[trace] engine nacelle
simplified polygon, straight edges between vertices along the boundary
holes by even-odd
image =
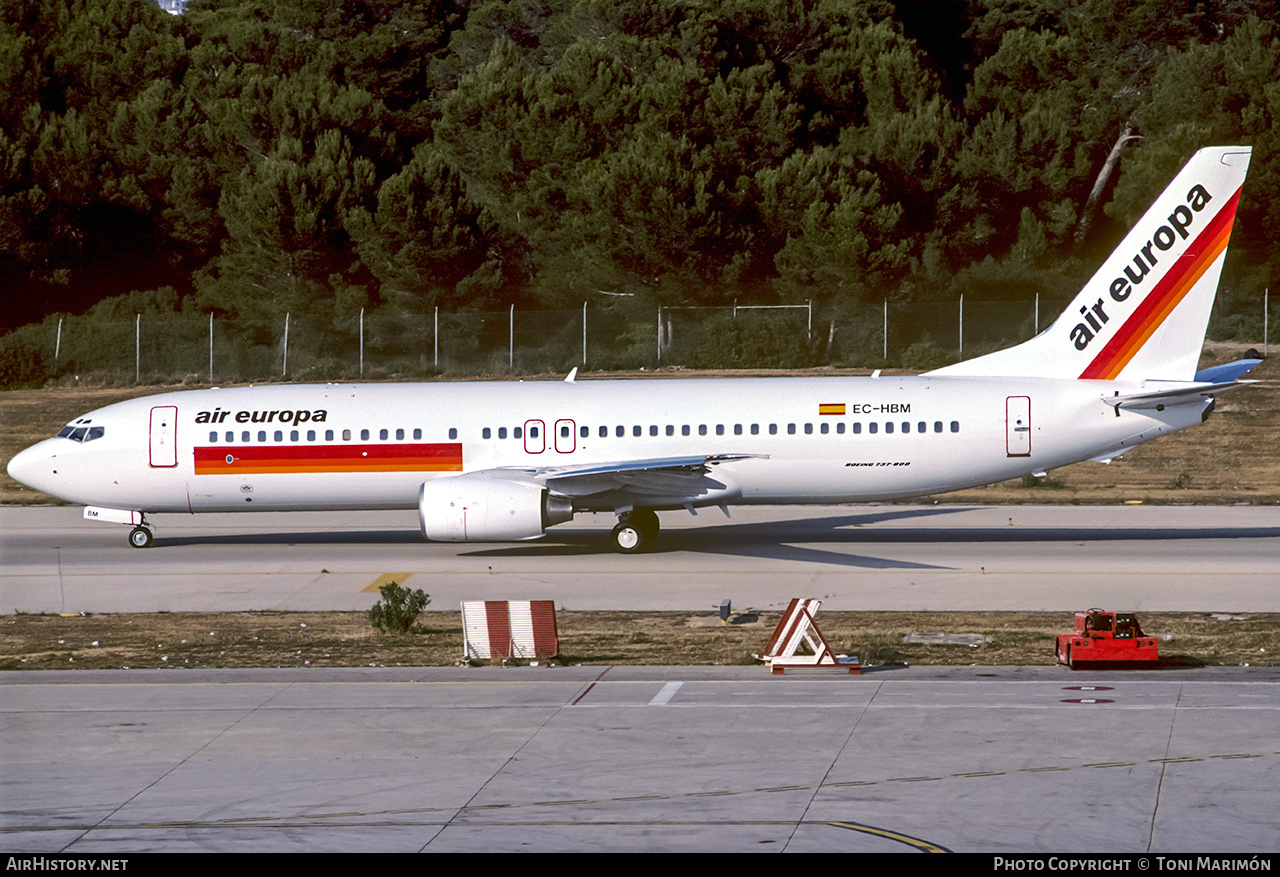
[[[542,537],[547,527],[570,520],[573,516],[572,500],[554,495],[540,484],[494,476],[480,472],[442,478],[422,483],[419,494],[420,523],[425,538],[432,541],[518,541]]]

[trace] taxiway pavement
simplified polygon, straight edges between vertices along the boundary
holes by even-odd
[[[761,668],[528,668],[235,671],[103,671],[0,674],[1,847],[8,852],[118,855],[150,851],[677,851],[1274,854],[1280,846],[1280,669],[1205,668],[1188,672],[1073,673],[1063,668],[920,668],[884,670],[857,677],[770,676]]]
[[[938,505],[735,508],[729,521],[717,510],[662,514],[663,531],[652,553],[622,557],[607,550],[611,516],[583,516],[537,542],[508,544],[435,544],[422,541],[414,512],[157,515],[154,547],[134,550],[126,542],[127,527],[82,520],[78,507],[0,507],[0,612],[110,612],[292,610],[365,610],[378,599],[376,584],[391,578],[432,595],[431,610],[456,610],[462,599],[552,599],[561,610],[709,610],[728,597],[736,608],[781,609],[792,596],[822,598],[825,610],[1073,610],[1098,605],[1137,611],[1280,611],[1280,506],[978,506]]]

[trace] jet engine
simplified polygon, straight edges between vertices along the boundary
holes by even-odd
[[[514,541],[534,539],[543,536],[547,527],[571,520],[573,516],[572,499],[554,494],[538,483],[495,476],[491,473],[479,472],[427,481],[421,485],[419,493],[420,524],[425,538],[432,541]]]

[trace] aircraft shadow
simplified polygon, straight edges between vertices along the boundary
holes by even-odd
[[[707,526],[664,529],[649,555],[706,554],[871,569],[947,569],[951,568],[901,559],[851,553],[837,548],[857,545],[1107,543],[1138,541],[1155,542],[1280,537],[1280,528],[1231,528],[1221,527],[1143,528],[1075,527],[1038,528],[951,526],[945,525],[884,529],[867,525],[939,518],[974,510],[971,506],[885,508],[869,514],[856,513],[763,522],[736,523],[704,509]],[[157,537],[155,548],[191,546],[428,545],[415,529],[250,533]],[[545,538],[534,542],[458,546],[459,558],[552,558],[611,554],[606,526],[588,529],[561,527],[550,530]],[[602,526],[610,519],[602,515]]]

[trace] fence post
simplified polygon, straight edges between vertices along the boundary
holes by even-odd
[[[135,383],[140,383],[140,313],[136,315],[135,338]]]
[[[289,325],[290,313],[287,311],[284,331],[283,344],[283,353],[282,376],[287,375],[287,361],[288,343]]]
[[[584,300],[583,309],[583,348],[582,363],[585,368],[587,361],[587,302]]]
[[[662,308],[660,304],[658,307],[657,326],[657,357],[659,364],[661,362],[662,346]]]
[[[434,331],[433,335],[434,353],[434,368],[438,370],[439,366],[439,326],[439,309],[437,304],[434,309]]]
[[[882,337],[883,341],[883,358],[887,363],[888,333],[888,299],[886,298],[884,305],[884,313]]]
[[[62,330],[63,319],[61,317],[59,320],[55,345],[55,353],[54,360],[55,372],[60,355],[60,345]]]
[[[214,348],[213,334],[214,322],[212,311],[209,316],[209,381],[212,386],[214,379],[214,368],[213,364]]]
[[[509,367],[514,369],[514,304],[510,306],[509,323]]]
[[[963,359],[963,295],[961,293],[959,301],[959,330],[958,334],[959,338],[959,356]]]
[[[364,350],[363,324],[364,326],[364,308],[362,307],[360,311],[359,320],[359,372],[362,377],[363,374]]]

